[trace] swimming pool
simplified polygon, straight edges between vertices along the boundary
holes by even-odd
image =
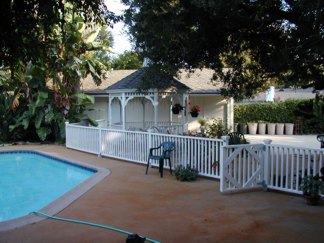
[[[0,222],[17,218],[28,214],[31,212],[40,210],[73,188],[87,180],[95,174],[98,170],[75,164],[71,162],[33,151],[6,151],[0,153],[0,166],[1,170],[0,181]]]

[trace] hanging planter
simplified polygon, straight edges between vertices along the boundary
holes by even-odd
[[[199,113],[200,112],[190,112],[191,116],[194,117],[198,117]]]
[[[198,105],[194,105],[190,107],[190,113],[192,117],[198,117],[199,113],[201,110],[201,109]]]
[[[181,110],[182,112],[183,108],[184,107],[179,104],[179,103],[175,103],[177,104],[173,105],[171,111],[172,109],[173,114],[179,114]]]

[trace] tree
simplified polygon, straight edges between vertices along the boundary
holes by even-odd
[[[164,1],[144,0],[123,0],[129,7],[125,14],[125,19],[136,42],[136,48],[142,51],[144,56],[152,60],[153,66],[157,66],[163,71],[173,75],[181,68],[189,69],[207,67],[215,70],[214,80],[220,79],[225,85],[224,94],[238,98],[251,96],[257,90],[266,86],[270,79],[281,80],[287,84],[292,84],[300,86],[311,86],[317,89],[324,89],[323,74],[324,70],[323,59],[324,50],[323,35],[323,18],[324,2],[319,0],[308,1],[302,0],[222,0],[218,1],[208,0],[168,0]]]
[[[9,0],[3,0],[0,4],[1,9],[0,20],[0,55],[1,65],[8,66],[14,69],[13,66],[19,61],[26,63],[34,60],[43,54],[43,50],[48,48],[48,43],[47,36],[52,34],[57,25],[61,26],[63,36],[65,36],[65,25],[66,19],[64,15],[66,11],[66,3],[73,4],[73,10],[75,15],[82,16],[86,22],[101,23],[106,23],[111,24],[119,19],[108,10],[103,0],[87,1],[71,0],[67,1],[63,0],[21,0],[17,1]]]
[[[101,81],[101,77],[107,68],[108,61],[101,63],[103,59],[97,58],[97,53],[107,51],[110,41],[102,37],[97,39],[103,21],[96,22],[95,12],[83,13],[73,1],[69,2],[64,1],[64,6],[59,9],[57,22],[49,26],[43,25],[42,19],[37,19],[37,31],[34,45],[40,44],[43,49],[38,46],[33,54],[28,48],[31,43],[27,36],[20,42],[21,52],[14,52],[15,48],[8,48],[7,43],[3,43],[1,54],[8,58],[4,58],[1,68],[5,75],[1,75],[1,83],[5,84],[4,91],[0,95],[0,99],[5,101],[5,106],[0,108],[4,113],[13,116],[9,123],[4,121],[5,117],[0,117],[0,124],[5,124],[7,137],[14,135],[24,130],[21,134],[33,134],[44,140],[51,136],[58,140],[64,137],[64,123],[67,119],[72,122],[76,122],[83,118],[83,112],[89,104],[93,103],[93,98],[82,94],[78,94],[79,90],[80,79],[90,74],[98,85]],[[17,24],[17,28],[25,27]],[[36,9],[38,5],[34,3]],[[28,135],[29,139],[33,137]]]
[[[143,64],[138,53],[133,51],[125,51],[124,53],[120,55],[115,59],[113,61],[112,65],[113,69],[117,70],[120,69],[137,69],[141,68]]]

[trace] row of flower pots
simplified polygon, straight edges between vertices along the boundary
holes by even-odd
[[[248,133],[254,135],[254,134],[258,134],[281,135],[285,134],[288,135],[292,135],[294,130],[294,124],[292,123],[247,123],[247,126],[245,123],[241,123],[240,125],[239,123],[239,132],[243,134],[247,132],[246,125],[248,128]]]

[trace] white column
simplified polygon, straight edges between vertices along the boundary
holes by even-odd
[[[227,110],[226,114],[227,122],[227,128],[233,130],[234,126],[234,99],[232,98],[228,98],[227,103]]]
[[[183,94],[184,100],[184,113],[183,111],[184,117],[183,132],[187,133],[188,131],[188,115],[189,99],[189,95],[187,94]]]
[[[153,103],[154,109],[154,126],[157,127],[158,125],[158,103],[159,105],[158,98],[158,93],[156,92],[154,92],[154,99]]]
[[[109,127],[113,126],[112,125],[112,103],[113,97],[112,99],[111,95],[109,95],[108,100],[108,114],[107,121],[109,121]]]
[[[121,102],[122,108],[122,124],[123,130],[126,130],[126,126],[125,122],[126,118],[126,114],[125,110],[126,106],[126,100],[125,93],[122,93],[122,98]]]

